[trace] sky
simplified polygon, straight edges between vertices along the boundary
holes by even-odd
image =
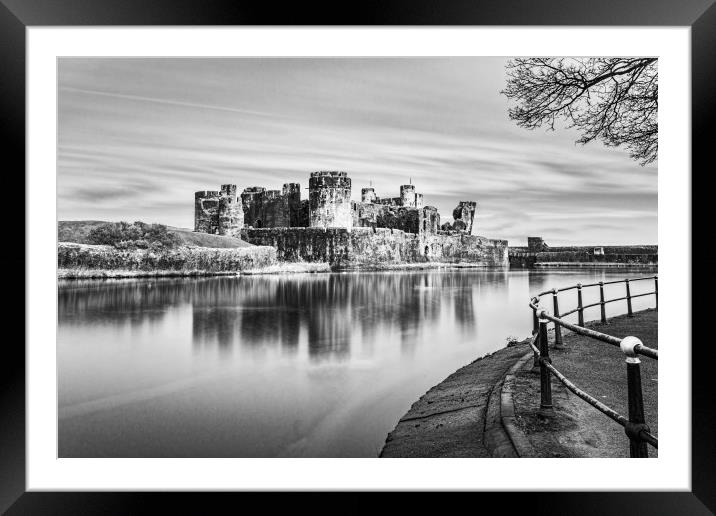
[[[306,199],[310,171],[343,170],[352,178],[352,198],[360,201],[360,190],[372,181],[378,197],[399,196],[399,185],[412,182],[427,204],[438,207],[442,221],[450,220],[453,208],[462,200],[477,200],[476,235],[509,240],[510,245],[526,245],[526,236],[542,236],[549,245],[657,244],[657,164],[641,167],[622,149],[605,147],[601,142],[577,145],[578,132],[564,127],[554,131],[521,129],[507,117],[508,101],[500,92],[505,86],[505,58],[442,57],[432,58],[60,58],[58,66],[58,138],[57,179],[59,220],[146,221],[193,229],[194,191],[218,189],[224,183],[280,189],[283,183],[298,182]]]

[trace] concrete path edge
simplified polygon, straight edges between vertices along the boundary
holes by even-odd
[[[518,360],[507,373],[502,385],[500,395],[500,402],[501,422],[514,447],[518,457],[536,457],[535,452],[530,442],[524,432],[517,426],[512,392],[513,394],[515,375],[528,361],[533,359],[533,352],[530,351]]]
[[[515,420],[515,412],[512,394],[514,386],[515,373],[523,367],[528,360],[532,359],[534,353],[530,351],[518,359],[506,373],[494,386],[490,394],[487,407],[487,413],[485,418],[484,443],[492,457],[501,458],[532,457],[536,456],[534,449],[524,433],[519,428]]]

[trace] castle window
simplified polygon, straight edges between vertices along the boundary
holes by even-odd
[[[424,253],[426,257],[428,256],[429,252],[429,246],[425,246]]]
[[[426,231],[427,229],[427,222],[426,218],[423,222],[423,230]]]

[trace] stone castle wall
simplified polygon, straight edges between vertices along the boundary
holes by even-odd
[[[235,185],[222,185],[221,191],[200,191],[195,193],[195,231],[216,234],[235,234],[240,228],[275,228],[298,227],[342,228],[363,227],[396,229],[415,234],[472,234],[476,202],[461,201],[454,211],[455,223],[440,227],[440,216],[435,206],[424,206],[423,195],[415,192],[415,185],[400,185],[400,197],[378,198],[373,187],[363,188],[361,192],[361,202],[351,201],[351,181],[346,172],[334,171],[312,172],[309,179],[309,199],[301,199],[300,185],[296,183],[285,183],[282,190],[268,190],[259,186],[247,187],[237,198]]]
[[[269,228],[263,229],[244,229],[241,238],[253,244],[277,248],[277,260],[285,261],[327,262],[336,267],[348,267],[359,265],[435,262],[464,262],[491,267],[508,267],[508,248],[506,240],[494,240],[465,234],[455,235],[432,234],[422,235],[386,228],[354,228],[350,230],[342,228]]]
[[[330,171],[312,172],[309,179],[309,227],[342,228],[350,229],[353,224],[353,217],[351,209],[351,181],[346,172]]]
[[[195,192],[195,231],[212,234],[217,234],[238,237],[240,232],[244,225],[244,217],[241,199],[236,196],[236,185],[225,184],[221,186],[221,191],[201,191]]]
[[[489,266],[505,266],[507,262],[507,242],[499,240],[490,240],[472,235],[476,202],[461,201],[454,210],[455,224],[441,227],[437,207],[424,205],[422,194],[416,193],[414,184],[401,185],[399,197],[379,198],[372,187],[361,189],[361,202],[351,201],[351,179],[343,171],[318,171],[310,174],[308,199],[302,200],[299,183],[285,183],[282,190],[268,190],[257,186],[246,188],[237,198],[235,185],[222,185],[221,191],[201,191],[195,193],[195,231],[241,237],[249,243],[276,247],[278,259],[285,261],[321,261],[337,266],[354,264],[413,263],[429,261],[456,262],[464,261]]]
[[[221,186],[219,199],[218,218],[218,234],[234,237],[238,237],[244,225],[244,217],[241,199],[237,196],[236,185],[226,184]]]
[[[219,191],[199,191],[195,193],[195,226],[194,231],[213,234],[218,234],[218,227]]]
[[[541,237],[528,237],[528,246],[517,246],[509,248],[509,259],[511,267],[524,268],[531,268],[537,263],[588,263],[601,264],[616,263],[636,265],[658,265],[658,245],[612,246],[560,246],[556,247],[548,246]]]
[[[267,190],[262,187],[251,187],[244,189],[241,195],[244,211],[244,221],[246,226],[259,228],[268,227],[296,227],[302,224],[301,210],[302,204],[300,196],[300,185],[295,183],[288,183],[283,185],[282,190]]]

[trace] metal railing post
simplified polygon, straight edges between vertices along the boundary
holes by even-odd
[[[607,322],[605,307],[604,289],[604,285],[602,281],[599,282],[600,294],[600,300],[601,316],[601,320],[602,324]]]
[[[533,335],[537,335],[537,338],[535,344],[539,350],[539,325],[537,313],[537,309],[535,307],[533,310]],[[533,363],[533,371],[536,371],[540,367],[539,356],[538,352],[534,352]],[[532,298],[532,304],[536,306],[540,300],[537,298]]]
[[[555,348],[560,349],[564,347],[563,345],[561,329],[560,323],[554,323],[555,333]],[[558,293],[557,289],[552,289],[553,299],[553,305],[554,317],[559,318]]]
[[[626,291],[627,308],[628,310],[627,314],[630,318],[631,317],[633,316],[632,305],[630,289],[630,284],[629,279],[625,279]]]
[[[577,283],[578,306],[578,322],[579,326],[584,326],[583,304],[582,295],[582,287],[581,283]]]
[[[544,311],[540,312],[539,327],[540,371],[540,381],[541,393],[540,412],[544,415],[551,415],[553,412],[550,372],[545,365],[545,361],[551,363],[549,355],[547,325],[549,321],[545,318],[540,317]]]
[[[655,291],[656,305],[657,310],[658,308],[658,276],[654,276],[655,284]]]
[[[625,427],[625,431],[630,440],[630,457],[637,458],[644,458],[648,457],[647,443],[642,438],[640,434],[643,431],[649,432],[649,427],[645,424],[643,400],[640,370],[640,361],[636,353],[635,348],[642,345],[640,339],[630,336],[622,339],[620,347],[626,356],[627,371],[628,403],[629,421]]]

